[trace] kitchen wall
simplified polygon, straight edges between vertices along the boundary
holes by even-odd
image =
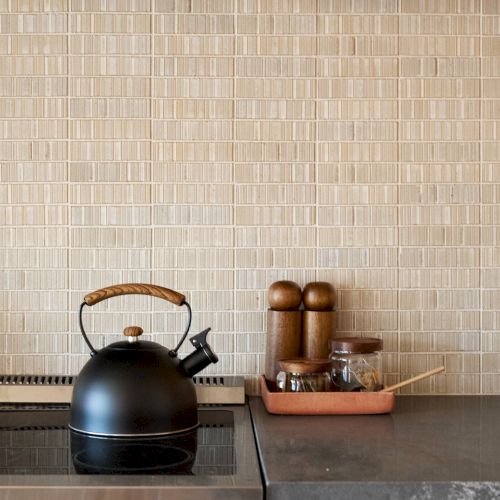
[[[445,363],[446,373],[412,386],[407,393],[500,393],[500,141],[500,1],[489,0],[1,0],[0,7],[0,249],[0,373],[76,373],[89,356],[78,331],[76,311],[85,293],[118,282],[152,282],[186,293],[194,311],[194,330],[213,326],[212,343],[221,360],[206,373],[245,374],[250,391],[263,366],[268,285],[279,279],[329,281],[338,289],[338,335],[380,336],[384,339],[386,381],[390,383]],[[118,337],[124,326],[138,323],[154,339],[173,347],[185,325],[185,312],[157,299],[130,297],[109,300],[85,311],[85,323],[97,348]]]

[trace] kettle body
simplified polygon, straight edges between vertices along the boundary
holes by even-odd
[[[192,378],[193,374],[213,362],[217,362],[217,357],[206,342],[208,329],[192,338],[191,342],[197,349],[182,361],[177,356],[177,351],[187,335],[190,321],[181,341],[173,351],[157,343],[137,339],[143,330],[138,327],[127,327],[124,332],[128,340],[116,342],[96,352],[89,342],[82,325],[81,314],[84,305],[89,305],[85,300],[80,309],[80,322],[82,333],[92,352],[92,357],[83,367],[74,384],[71,406],[70,429],[85,434],[106,437],[145,437],[166,435],[189,431],[198,425],[196,390]],[[139,290],[129,292],[150,294],[150,288],[171,291],[153,285],[127,284],[114,286],[104,290],[107,298],[119,294],[116,289]],[[181,298],[179,306],[185,303],[184,297],[179,294]]]

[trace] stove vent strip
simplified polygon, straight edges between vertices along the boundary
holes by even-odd
[[[207,377],[199,376],[193,378],[195,385],[225,385],[224,378],[226,377],[220,377],[222,376],[216,377]]]
[[[73,384],[77,377],[76,376],[60,375],[0,375],[0,385],[73,385]],[[195,385],[216,386],[228,386],[235,387],[244,385],[243,377],[225,376],[198,376],[193,378]]]
[[[67,431],[69,427],[65,426],[21,426],[17,427],[0,427],[0,431],[4,432],[11,431],[37,431],[58,430]]]
[[[4,410],[15,411],[21,411],[25,410],[32,411],[45,411],[64,410],[68,410],[70,407],[69,403],[43,403],[45,402],[37,403],[27,402],[19,403],[21,402],[6,403],[0,402],[0,411],[6,411]]]
[[[0,385],[72,385],[76,378],[75,376],[59,375],[0,375]]]

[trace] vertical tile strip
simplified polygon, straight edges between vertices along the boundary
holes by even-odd
[[[479,379],[479,393],[484,394],[483,365],[484,358],[483,347],[483,255],[483,165],[483,101],[484,97],[483,84],[483,0],[479,0],[480,16],[480,53],[479,57],[480,81],[479,130],[479,140],[480,144],[479,151],[479,197],[480,201],[479,222],[479,240],[480,244],[479,255],[479,343],[479,370],[480,374]]]
[[[150,278],[149,282],[155,284],[154,272],[156,265],[154,247],[155,226],[154,211],[154,192],[153,171],[154,157],[153,134],[153,129],[154,125],[153,120],[154,113],[153,109],[154,105],[154,79],[155,31],[155,0],[150,0],[150,66],[150,85],[149,89],[150,95],[149,103],[150,133],[149,137],[150,143],[150,160],[149,164],[150,170],[149,188],[150,204],[150,210],[149,214],[150,220]],[[150,308],[151,316],[155,312],[154,301],[151,301]]]
[[[401,133],[401,56],[400,52],[401,16],[401,0],[397,0],[398,4],[397,13],[398,26],[397,49],[397,73],[398,77],[397,94],[398,109],[397,110],[397,200],[397,312],[397,375],[394,379],[399,383],[401,380],[401,315],[401,287],[400,283],[401,273],[401,238],[400,231],[401,223],[400,219],[401,215],[401,150],[401,145],[400,141]]]
[[[437,3],[416,4],[410,0],[402,0],[400,39],[401,136],[400,141],[401,160],[400,213],[401,246],[400,287],[401,348],[402,374],[409,375],[445,362],[446,373],[415,385],[407,390],[419,392],[474,393],[479,391],[480,327],[479,281],[480,265],[479,215],[480,209],[479,181],[480,159],[480,89],[479,50],[480,42],[478,2],[449,3],[445,6]]]
[[[232,139],[231,143],[232,153],[232,170],[231,174],[232,188],[232,260],[233,258],[232,267],[233,278],[232,302],[233,306],[231,312],[233,329],[232,333],[235,337],[236,327],[236,306],[237,294],[236,257],[237,259],[236,244],[236,185],[235,181],[236,157],[235,145],[236,139],[236,80],[237,76],[236,65],[236,61],[238,50],[238,0],[234,0],[233,7],[233,24],[234,28],[233,39],[233,50],[232,61],[233,65],[232,90],[232,123],[231,127],[232,133]],[[232,373],[234,376],[237,372],[237,361],[238,353],[236,341],[233,341],[232,350],[232,354],[234,361],[232,367]],[[249,392],[253,393],[255,390],[252,386]]]
[[[67,189],[67,249],[66,253],[67,265],[67,277],[68,283],[67,302],[71,310],[73,302],[72,299],[73,292],[72,279],[71,254],[72,241],[71,220],[71,129],[71,120],[70,116],[71,96],[70,66],[71,40],[71,20],[72,0],[67,0],[67,23],[66,38],[67,42],[66,53],[67,69],[66,107],[67,128],[66,161],[66,171],[67,179],[66,183]],[[69,325],[67,333],[68,358],[71,356],[73,343],[74,334],[72,334],[72,329]],[[64,373],[71,374],[71,370],[68,366]]]
[[[321,274],[338,287],[338,335],[380,336],[384,341],[384,366],[389,384],[397,375],[398,339],[397,309],[398,243],[398,155],[397,151],[398,105],[398,66],[397,62],[398,18],[397,2],[319,2],[318,29],[318,136],[317,186],[318,224],[318,263]]]
[[[188,296],[193,306],[193,330],[212,326],[211,343],[220,356],[218,364],[207,368],[207,372],[230,373],[234,372],[234,277],[233,168],[233,142],[234,32],[235,7],[232,1],[208,2],[192,2],[182,0],[174,3],[156,1],[155,12],[153,139],[154,162],[153,167],[155,279],[169,282]],[[184,326],[178,321],[179,330]]]
[[[315,132],[314,161],[314,171],[313,175],[314,187],[315,211],[315,271],[314,275],[316,281],[320,281],[319,258],[320,245],[319,242],[319,211],[318,188],[319,142],[319,119],[318,115],[319,97],[319,66],[318,62],[319,56],[319,0],[316,0],[315,31],[316,35],[315,46],[315,56],[314,60],[315,68],[315,103],[314,110]],[[338,309],[338,304],[335,304],[335,309]]]
[[[481,110],[481,276],[481,328],[482,332],[481,359],[482,394],[500,394],[500,338],[499,334],[500,316],[500,162],[500,134],[499,130],[500,116],[500,3],[495,0],[481,0],[481,42],[481,91],[482,95]]]

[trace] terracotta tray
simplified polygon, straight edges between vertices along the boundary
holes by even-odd
[[[272,387],[261,374],[260,381],[261,396],[268,412],[274,414],[297,415],[330,415],[341,414],[345,415],[360,414],[380,414],[389,413],[393,410],[395,402],[395,395],[391,392],[328,392],[306,393],[293,393],[273,392]]]

